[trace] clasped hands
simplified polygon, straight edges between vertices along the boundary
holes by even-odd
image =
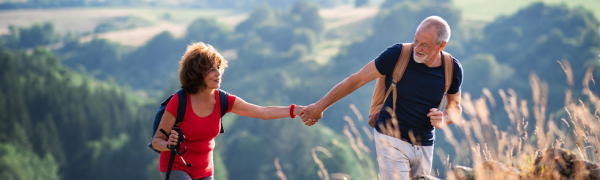
[[[317,107],[314,103],[303,108],[298,114],[302,119],[305,125],[310,126],[314,125],[316,123],[323,117],[323,113],[325,109]]]

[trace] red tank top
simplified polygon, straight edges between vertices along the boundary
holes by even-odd
[[[220,119],[220,107],[219,94],[218,90],[215,90],[216,103],[213,112],[209,115],[205,117],[200,117],[193,111],[189,93],[187,96],[187,102],[185,115],[183,120],[178,127],[181,129],[185,136],[185,140],[186,144],[181,143],[181,153],[186,145],[187,146],[187,150],[183,157],[188,164],[192,164],[192,167],[187,167],[183,162],[180,157],[176,156],[174,161],[172,170],[180,170],[189,174],[192,179],[207,177],[213,175],[213,149],[215,146],[214,138],[219,134],[221,126]],[[159,168],[159,172],[167,172],[170,151],[164,151],[160,153]],[[178,95],[174,94],[173,98],[172,98],[165,109],[174,116],[177,114],[178,99]],[[228,97],[229,106],[227,112],[230,112],[235,101],[236,97],[230,94]]]

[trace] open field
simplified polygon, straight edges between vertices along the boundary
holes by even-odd
[[[502,1],[492,0],[453,0],[454,5],[461,10],[464,18],[469,20],[473,20],[484,21],[489,22],[502,15],[508,15],[512,14],[525,7],[533,3],[538,2],[543,2],[549,4],[557,4],[564,3],[570,7],[583,7],[589,10],[594,12],[595,16],[600,20],[600,0],[506,0]]]
[[[186,31],[187,24],[175,24],[163,22],[155,26],[139,28],[112,32],[102,33],[95,35],[91,35],[81,38],[81,41],[84,42],[91,41],[94,37],[102,39],[109,39],[112,41],[118,42],[124,45],[131,46],[139,46],[143,45],[148,41],[158,34],[164,31],[168,31],[175,37],[180,37],[184,35]]]
[[[238,13],[232,10],[211,10],[177,9],[144,8],[70,8],[66,9],[44,9],[16,10],[0,11],[0,34],[4,34],[9,33],[8,25],[25,26],[29,26],[34,23],[49,22],[53,23],[56,30],[61,33],[70,32],[78,33],[93,32],[96,25],[105,20],[112,18],[126,16],[135,16],[146,20],[155,24],[154,26],[99,34],[98,37],[107,38],[127,45],[131,45],[135,46],[140,45],[155,35],[163,31],[169,31],[176,36],[184,34],[187,26],[190,22],[200,17],[215,18],[230,27],[233,27],[246,18],[245,14]]]
[[[95,37],[104,38],[130,46],[141,46],[160,32],[168,31],[176,37],[184,36],[188,23],[200,17],[215,18],[222,23],[232,28],[242,21],[247,17],[247,13],[237,12],[233,10],[221,9],[208,10],[202,9],[142,8],[67,8],[65,9],[33,9],[0,11],[0,35],[8,33],[8,25],[28,26],[34,23],[47,22],[53,23],[56,30],[61,33],[69,32],[80,33],[93,32],[95,27],[101,22],[111,18],[127,16],[135,16],[153,23],[152,26],[97,34]],[[324,18],[326,25],[326,31],[312,57],[320,63],[325,63],[331,58],[336,56],[342,46],[363,37],[369,32],[373,19],[379,11],[378,7],[382,0],[377,1],[373,0],[370,7],[355,8],[351,6],[341,6],[334,8],[322,9],[319,14]],[[482,23],[489,22],[502,15],[509,15],[539,0],[524,0],[520,1],[514,0],[501,1],[485,0],[453,0],[455,6],[462,11],[464,20],[468,24],[481,24],[475,26],[483,26]],[[543,2],[555,4],[560,3],[565,3],[570,7],[576,7],[581,6],[594,12],[600,20],[600,0],[543,0]],[[90,35],[82,38],[82,42],[91,40],[94,36]]]
[[[49,22],[53,23],[56,30],[61,33],[71,32],[78,33],[93,32],[95,27],[101,22],[111,18],[126,16],[133,16],[138,17],[153,23],[153,26],[102,33],[83,37],[81,41],[88,41],[95,37],[100,38],[104,38],[130,46],[139,46],[144,44],[154,36],[164,31],[168,31],[176,37],[184,35],[188,24],[195,19],[200,17],[211,18],[215,18],[220,22],[232,28],[242,21],[247,18],[247,14],[236,12],[232,10],[205,10],[181,9],[138,8],[70,8],[66,9],[42,9],[18,10],[0,11],[0,34],[4,34],[9,33],[8,25],[25,26],[29,26],[34,23]],[[355,27],[355,24],[364,24],[377,15],[378,9],[373,7],[359,8],[354,8],[350,6],[341,6],[336,8],[322,9],[320,13],[325,20],[327,31],[335,31],[336,36],[354,36],[357,34],[363,34],[370,28],[360,28],[357,30],[347,31],[348,27]],[[342,44],[341,42],[331,42],[327,41],[320,47],[327,47],[327,57],[333,56],[330,52],[337,52]],[[164,18],[167,13],[170,18]],[[320,51],[318,54],[323,55]]]
[[[336,8],[324,9],[320,10],[319,14],[325,19],[327,29],[335,28],[341,26],[360,21],[366,19],[375,17],[378,13],[379,9],[375,7],[367,7],[355,8],[351,6],[341,6]]]

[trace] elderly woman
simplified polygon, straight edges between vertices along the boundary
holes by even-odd
[[[220,120],[221,114],[218,89],[221,82],[221,77],[228,62],[210,45],[200,42],[189,45],[180,62],[179,76],[182,89],[186,91],[187,97],[186,113],[183,120],[178,126],[184,134],[185,144],[181,143],[181,149],[187,146],[187,152],[183,155],[186,162],[194,166],[189,167],[179,158],[175,158],[170,176],[171,180],[189,180],[194,179],[213,180],[213,149],[215,145],[214,138],[219,134],[221,126]],[[167,145],[177,145],[178,133],[172,129],[176,121],[178,101],[178,94],[174,94],[174,96],[168,104],[158,128],[171,133],[168,138],[163,134],[157,131],[152,141],[152,146],[161,152],[160,156],[159,167],[163,180],[166,175],[170,152]],[[229,106],[227,112],[232,112],[239,115],[268,120],[295,116],[303,107],[293,105],[288,107],[278,106],[261,107],[247,102],[240,98],[230,94],[228,98]]]

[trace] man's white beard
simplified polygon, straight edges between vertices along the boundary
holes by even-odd
[[[415,62],[420,63],[424,63],[428,62],[429,59],[426,54],[425,57],[421,58],[417,56],[415,51],[413,51],[413,58]]]

